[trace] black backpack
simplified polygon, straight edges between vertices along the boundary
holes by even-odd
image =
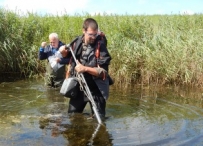
[[[96,39],[96,42],[101,41],[103,41],[106,47],[107,47],[107,40],[106,35],[102,32],[100,32]]]

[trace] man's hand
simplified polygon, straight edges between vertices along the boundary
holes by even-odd
[[[78,62],[80,61],[77,61],[77,65],[76,65],[75,69],[78,73],[82,73],[87,71],[86,66],[83,66],[83,65]]]
[[[68,50],[67,50],[65,45],[64,45],[60,47],[59,50],[62,55],[62,57],[66,57],[68,54]]]
[[[61,60],[61,59],[57,57],[55,60],[58,64]]]
[[[41,45],[42,48],[45,48],[47,44],[46,42],[42,42]]]

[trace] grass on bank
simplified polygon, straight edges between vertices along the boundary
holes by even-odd
[[[42,41],[48,41],[48,35],[52,32],[56,32],[59,34],[61,41],[68,44],[69,42],[82,33],[82,23],[85,18],[92,17],[97,20],[101,30],[104,31],[108,39],[108,49],[113,59],[112,59],[109,72],[115,81],[115,85],[127,86],[133,84],[140,84],[145,85],[156,84],[160,85],[169,84],[179,84],[199,86],[203,86],[203,67],[202,63],[203,53],[203,45],[202,41],[203,37],[203,15],[199,14],[193,15],[156,15],[150,16],[140,15],[125,15],[121,16],[117,15],[99,15],[91,16],[87,14],[83,16],[78,15],[70,16],[68,14],[61,16],[51,16],[53,15],[40,16],[36,14],[28,12],[26,16],[20,16],[13,12],[4,9],[0,9],[0,34],[1,32],[0,41],[0,69],[1,67],[0,73],[6,76],[10,76],[16,73],[16,76],[32,77],[36,75],[43,75],[45,67],[45,61],[39,61],[37,57],[39,47]]]

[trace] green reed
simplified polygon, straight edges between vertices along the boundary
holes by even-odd
[[[115,85],[127,86],[133,84],[140,84],[145,85],[156,84],[160,85],[169,84],[180,84],[201,86],[203,82],[203,67],[202,63],[203,59],[203,45],[202,41],[203,37],[203,15],[199,14],[193,15],[155,15],[151,16],[143,15],[113,15],[105,14],[92,16],[89,14],[71,16],[67,14],[60,16],[54,16],[50,15],[40,16],[36,14],[28,12],[25,16],[21,16],[14,12],[8,11],[4,9],[0,9],[0,34],[1,32],[0,41],[0,65],[1,69],[0,74],[11,73],[18,73],[18,76],[31,77],[38,75],[43,76],[42,72],[45,72],[45,61],[38,61],[38,50],[42,41],[48,41],[48,35],[52,32],[57,32],[64,43],[70,43],[74,38],[82,33],[82,23],[85,18],[92,17],[98,21],[100,29],[105,32],[108,40],[108,49],[113,59],[112,59],[109,71],[115,81]]]

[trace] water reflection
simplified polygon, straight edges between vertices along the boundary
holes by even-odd
[[[59,115],[51,115],[44,117],[41,118],[39,122],[40,126],[40,128],[46,131],[49,130],[51,131],[51,136],[54,137],[58,137],[62,135],[67,140],[67,144],[70,146],[83,145],[102,145],[109,146],[113,145],[111,141],[111,136],[108,132],[105,125],[101,125],[97,123],[97,121],[92,119],[88,121],[87,117],[81,114],[77,114],[69,116]]]
[[[79,145],[113,145],[117,146],[152,145],[179,145],[203,145],[203,120],[202,97],[202,91],[198,89],[176,87],[160,88],[142,88],[134,87],[125,91],[121,91],[111,87],[110,93],[110,97],[107,103],[106,113],[108,118],[105,121],[105,126],[98,126],[97,120],[87,120],[90,110],[89,106],[85,109],[85,113],[72,116],[67,114],[68,106],[68,99],[62,97],[59,93],[59,89],[49,89],[44,86],[42,80],[26,80],[17,82],[3,83],[0,84],[0,127],[1,134],[0,139],[0,145],[8,146],[29,145],[38,145],[42,146],[49,145],[62,145],[66,146]]]

